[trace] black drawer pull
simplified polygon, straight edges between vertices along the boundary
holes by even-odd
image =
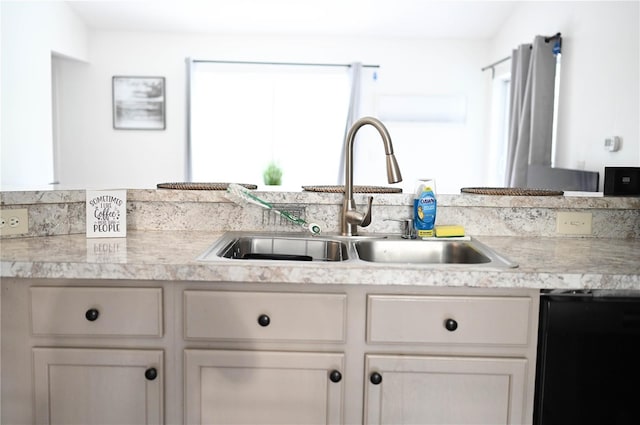
[[[456,330],[458,328],[458,324],[456,320],[450,318],[445,321],[444,325],[447,330],[452,332]]]
[[[270,318],[268,315],[264,314],[263,314],[259,316],[257,320],[259,325],[263,327],[265,327],[269,325],[270,323]]]
[[[337,370],[334,370],[330,373],[329,378],[332,382],[336,383],[340,382],[342,378],[342,374]]]
[[[382,376],[378,372],[374,372],[370,374],[370,382],[375,385],[379,385],[382,381]]]
[[[92,309],[87,310],[85,314],[85,318],[89,321],[94,321],[98,319],[99,315],[100,314],[98,310],[94,308],[90,308]]]

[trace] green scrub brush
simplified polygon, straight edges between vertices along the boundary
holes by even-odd
[[[293,223],[302,227],[314,234],[318,234],[322,231],[320,225],[316,223],[308,223],[301,218],[295,217],[288,212],[277,209],[271,204],[263,200],[244,187],[234,183],[230,183],[227,188],[227,198],[239,204],[243,202],[257,205],[261,207],[272,211]]]

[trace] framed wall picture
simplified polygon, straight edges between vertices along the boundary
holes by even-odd
[[[134,130],[162,130],[166,129],[165,118],[165,77],[114,76],[112,84],[113,96],[113,129]]]

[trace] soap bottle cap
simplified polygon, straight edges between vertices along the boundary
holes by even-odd
[[[431,178],[420,178],[422,179],[418,179],[416,186],[416,195],[419,196],[425,189],[426,188],[430,188],[434,195],[436,194],[436,184],[435,179]]]

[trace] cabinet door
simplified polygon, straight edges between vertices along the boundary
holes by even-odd
[[[36,424],[81,424],[85,425],[100,424],[160,424],[163,420],[163,381],[162,377],[163,365],[163,352],[159,350],[47,348],[33,348],[34,368],[35,408]]]
[[[366,359],[365,406],[365,424],[372,424],[519,424],[527,422],[523,417],[523,408],[527,359],[506,358],[443,357],[367,355]]]
[[[341,424],[343,415],[343,381],[344,355],[340,353],[272,352],[221,350],[185,350],[185,423],[193,424]]]

